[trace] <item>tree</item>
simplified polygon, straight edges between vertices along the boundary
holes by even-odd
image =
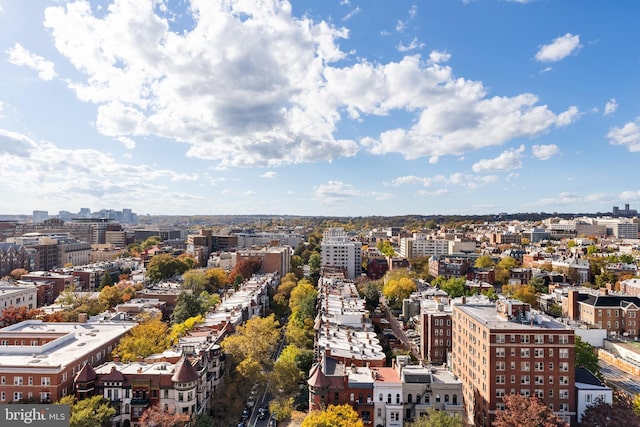
[[[518,266],[517,260],[510,256],[502,257],[498,263],[495,270],[495,278],[496,282],[503,284],[508,283],[510,275],[510,270]]]
[[[497,410],[493,424],[494,427],[565,427],[569,425],[552,412],[541,400],[536,397],[528,397],[518,394],[512,394],[503,397],[505,408],[504,410]]]
[[[157,317],[153,317],[144,321],[138,325],[131,329],[130,333],[122,338],[119,344],[113,352],[114,355],[118,355],[123,362],[129,362],[136,361],[139,356],[143,358],[156,353],[160,353],[171,347],[173,343],[172,338],[169,333],[167,325]]]
[[[313,252],[309,257],[309,259],[308,264],[311,272],[316,272],[320,270],[321,264],[321,254],[317,252]]]
[[[629,395],[621,391],[615,391],[613,398],[613,403],[609,404],[603,401],[599,401],[588,407],[583,414],[581,424],[584,427],[617,427],[636,426],[640,425],[640,417],[635,411],[634,402]]]
[[[382,290],[382,294],[388,299],[391,306],[395,306],[400,303],[401,304],[403,299],[408,298],[417,288],[415,281],[409,277],[402,277],[398,279],[389,279],[385,284]]]
[[[205,310],[199,297],[188,291],[181,291],[176,300],[176,305],[171,316],[171,323],[174,324],[183,322],[189,318],[204,314]]]
[[[206,289],[209,293],[218,292],[216,291],[225,286],[227,279],[227,273],[221,268],[212,268],[205,271],[205,275],[208,279],[208,283]]]
[[[575,367],[583,367],[587,369],[601,380],[603,379],[598,360],[598,356],[594,349],[594,347],[587,342],[582,340],[580,336],[575,335]]]
[[[475,264],[474,262],[474,267],[479,268],[484,268],[482,269],[490,268],[494,266],[494,264],[493,260],[490,255],[482,255],[476,259]]]
[[[205,290],[205,286],[209,283],[209,279],[207,278],[206,273],[202,270],[194,269],[190,269],[185,272],[182,277],[183,281],[182,284],[182,288],[186,290],[191,290],[194,295],[198,295]]]
[[[289,300],[289,305],[291,312],[299,312],[299,318],[304,321],[307,318],[315,317],[315,308],[317,296],[317,292],[314,286],[307,280],[304,279],[299,281],[296,287],[291,292]]]
[[[7,326],[11,325],[27,320],[36,318],[43,314],[43,311],[38,309],[29,309],[25,306],[21,306],[17,307],[12,305],[4,309],[0,314],[0,324],[3,326]]]
[[[147,266],[147,276],[151,281],[156,282],[170,278],[176,275],[182,274],[189,269],[189,265],[182,260],[177,258],[170,254],[159,254],[152,257]]]
[[[100,290],[106,286],[112,286],[113,284],[113,280],[109,272],[105,271],[100,282],[99,287]]]
[[[365,300],[367,307],[371,309],[375,309],[379,305],[380,295],[380,290],[376,282],[369,281],[362,290],[361,293]]]
[[[296,357],[300,354],[300,350],[296,345],[289,344],[282,352],[274,364],[273,370],[269,378],[270,390],[276,390],[281,395],[292,397],[299,391],[298,386],[302,380],[302,372],[296,362]]]
[[[357,412],[348,404],[342,405],[330,405],[325,411],[311,411],[305,418],[302,423],[301,427],[364,427],[364,423],[359,417]]]
[[[379,251],[383,254],[387,256],[393,256],[395,255],[395,251],[390,241],[386,240],[381,240],[377,243],[377,247]]]
[[[28,274],[28,270],[27,270],[23,268],[18,268],[11,270],[11,271],[9,276],[15,280],[20,280],[23,275]]]
[[[251,258],[247,259],[243,259],[237,262],[235,267],[230,273],[227,279],[228,283],[235,284],[236,276],[239,275],[246,279],[250,278],[254,274],[259,272],[262,267],[262,263],[260,259],[256,258]]]
[[[537,299],[537,295],[534,287],[530,285],[515,284],[513,285],[502,285],[502,293],[513,298],[529,304],[534,307],[537,307],[538,304]]]
[[[162,241],[159,236],[151,236],[148,238],[139,245],[139,250],[144,251],[145,251],[150,248],[154,247],[162,243]]]
[[[140,419],[141,424],[148,427],[183,427],[189,422],[190,418],[188,414],[175,413],[175,410],[170,410],[166,412],[160,409],[158,405],[154,405],[147,408]]]
[[[111,425],[110,420],[115,414],[115,409],[110,406],[109,402],[100,395],[94,396],[89,398],[76,401],[74,395],[68,395],[61,398],[59,404],[65,404],[70,406],[70,414],[69,427],[95,427],[99,426],[106,427]]]
[[[440,411],[430,408],[427,411],[425,416],[421,416],[416,420],[408,424],[408,427],[462,427],[463,425],[461,418],[458,414],[451,415],[444,411]]]
[[[439,276],[433,283],[437,285],[444,291],[452,298],[456,298],[467,294],[466,282],[466,278],[458,278],[452,277],[448,279],[445,279],[444,276]]]
[[[271,362],[270,356],[275,348],[279,338],[279,323],[275,319],[274,315],[272,314],[267,317],[255,317],[250,319],[243,325],[238,327],[236,333],[225,337],[221,344],[224,351],[238,364],[248,358],[259,362],[263,367],[267,367]]]
[[[269,409],[274,418],[279,421],[283,420],[290,417],[293,410],[293,405],[294,399],[291,397],[279,397],[274,398],[269,405]]]
[[[107,308],[114,307],[122,302],[122,297],[119,287],[107,285],[102,288],[98,297],[98,302]]]
[[[203,291],[199,296],[200,302],[201,300],[202,307],[205,312],[212,308],[217,306],[221,302],[219,294],[210,294],[206,291]]]

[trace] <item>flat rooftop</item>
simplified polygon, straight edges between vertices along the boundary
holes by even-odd
[[[0,340],[7,341],[8,345],[0,345],[0,371],[10,368],[28,368],[49,369],[58,372],[68,365],[77,364],[79,360],[90,358],[107,342],[117,338],[129,332],[137,324],[132,322],[73,323],[47,323],[37,320],[29,320],[0,329]],[[40,345],[30,345],[32,341],[37,339]],[[19,345],[15,344],[18,339]]]
[[[514,329],[523,330],[547,330],[549,329],[564,330],[568,328],[564,325],[543,316],[532,314],[530,320],[519,320],[515,317],[512,319],[507,319],[498,313],[495,306],[481,305],[456,305],[455,307],[481,323],[484,323],[489,329],[499,329],[510,330]]]

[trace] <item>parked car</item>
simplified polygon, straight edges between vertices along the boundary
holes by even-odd
[[[267,418],[269,414],[269,411],[267,407],[265,406],[261,406],[258,410],[258,419],[262,420]]]
[[[275,418],[272,417],[269,422],[269,427],[276,427],[276,422]]]

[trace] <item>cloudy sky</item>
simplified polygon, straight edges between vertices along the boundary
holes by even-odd
[[[376,1],[184,0],[44,1],[0,0],[0,214],[28,214],[37,209],[48,212],[131,208],[139,214],[272,214],[353,216],[421,214],[478,214],[508,212],[610,212],[613,205],[640,208],[640,53],[640,2],[605,2],[598,0],[474,0]]]

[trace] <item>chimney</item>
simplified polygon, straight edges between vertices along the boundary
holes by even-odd
[[[78,323],[87,323],[88,316],[87,313],[78,313]]]
[[[113,362],[118,363],[120,362],[120,356],[116,354],[114,355],[113,356]]]

